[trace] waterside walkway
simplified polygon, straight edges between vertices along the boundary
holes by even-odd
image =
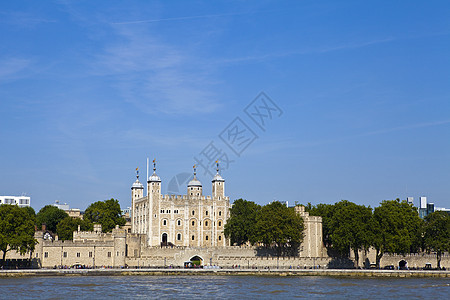
[[[139,275],[152,276],[201,275],[264,276],[325,276],[348,277],[450,277],[450,271],[424,270],[377,270],[321,269],[220,269],[173,269],[169,268],[163,269],[148,268],[144,269],[35,269],[13,270],[0,270],[0,277],[46,276],[132,276]]]

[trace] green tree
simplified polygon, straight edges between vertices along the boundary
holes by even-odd
[[[376,263],[379,268],[381,258],[385,252],[392,253],[402,254],[414,251],[419,247],[422,222],[418,215],[416,208],[404,201],[400,201],[400,199],[394,200],[385,200],[380,203],[382,204],[374,209],[373,218],[371,223],[372,233],[372,244],[376,250]]]
[[[57,228],[56,227],[57,225],[60,221],[68,216],[68,214],[64,211],[52,205],[47,205],[40,209],[41,210],[37,213],[36,218],[37,226],[39,227],[43,224],[45,224],[47,229],[53,232],[54,233],[56,233]]]
[[[277,201],[271,203],[262,207],[257,214],[254,235],[250,237],[252,243],[258,242],[263,244],[267,247],[274,245],[279,256],[284,252],[287,253],[297,253],[299,245],[303,239],[303,231],[304,227],[303,220],[295,211],[292,207],[290,208]]]
[[[58,236],[60,240],[72,240],[73,238],[73,232],[77,230],[79,225],[82,231],[89,231],[93,230],[93,225],[90,221],[77,218],[67,217],[66,218],[62,220],[57,224],[57,228]]]
[[[437,265],[440,269],[441,257],[443,252],[450,251],[450,216],[447,212],[441,211],[437,211],[425,217],[424,232],[424,239],[425,247],[429,250],[436,251],[437,255]]]
[[[102,201],[98,201],[91,204],[86,210],[83,216],[85,219],[93,223],[98,223],[102,225],[102,232],[110,232],[117,225],[121,226],[125,225],[126,221],[121,214],[121,209],[118,200],[111,198],[113,199]]]
[[[254,233],[254,226],[256,222],[256,216],[258,212],[261,208],[261,206],[251,201],[241,199],[237,199],[239,200],[235,200],[230,210],[230,217],[227,221],[224,228],[224,233],[227,238],[230,238],[231,243],[234,244],[241,245],[249,241]]]
[[[3,253],[2,260],[2,266],[4,265],[7,251],[16,250],[21,254],[34,250],[37,241],[34,238],[34,227],[35,229],[34,221],[35,221],[34,217],[27,208],[21,208],[15,205],[0,205],[0,249]]]
[[[363,205],[358,205],[346,200],[342,200],[334,205],[333,214],[330,221],[331,240],[333,249],[337,250],[342,255],[348,257],[350,249],[353,249],[357,266],[359,262],[359,250],[369,248],[370,244],[370,224],[372,217],[372,209]]]

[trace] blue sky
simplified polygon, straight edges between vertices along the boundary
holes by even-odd
[[[3,1],[0,7],[0,195],[29,195],[36,210],[59,199],[74,208],[84,209],[94,201],[117,198],[123,207],[130,206],[130,188],[135,178],[135,168],[139,166],[144,183],[147,157],[157,160],[157,172],[162,180],[163,193],[167,193],[169,181],[178,174],[191,173],[193,165],[211,143],[232,162],[221,166],[227,193],[232,200],[241,197],[262,204],[275,200],[304,203],[333,203],[342,199],[374,207],[385,199],[413,197],[426,196],[439,207],[450,207],[450,3],[445,1],[50,1]],[[259,127],[244,111],[263,91],[280,110],[266,114],[264,128]],[[237,155],[230,148],[230,132],[237,117],[253,138]],[[206,194],[210,193],[211,177],[200,168],[198,172]],[[180,193],[185,193],[185,186],[181,184]]]

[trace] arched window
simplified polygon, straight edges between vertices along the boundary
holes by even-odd
[[[208,240],[208,236],[204,237],[207,239],[205,240]]]
[[[164,226],[167,225],[167,219],[166,221],[164,218],[163,223]]]
[[[177,220],[177,225],[180,226],[181,226],[181,220]]]
[[[221,221],[219,221],[218,224],[219,228],[221,225]]]
[[[179,232],[177,235],[177,240],[180,241],[181,239],[181,235]]]
[[[219,211],[219,216],[221,216],[221,211]]]
[[[195,238],[193,234],[192,236],[192,240],[196,239]]]
[[[219,241],[221,241],[221,236],[219,234]]]
[[[193,215],[195,215],[195,211],[193,209],[192,214]]]
[[[205,214],[208,215],[208,211],[205,211]]]
[[[192,226],[195,226],[195,221],[192,221]]]

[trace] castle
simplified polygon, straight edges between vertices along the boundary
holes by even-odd
[[[186,195],[161,195],[161,179],[156,173],[156,161],[153,160],[153,174],[147,179],[147,195],[144,196],[144,186],[140,183],[138,169],[136,174],[137,178],[131,188],[131,229],[132,233],[143,234],[147,235],[147,246],[165,246],[169,245],[190,247],[210,247],[225,246],[229,244],[224,236],[224,226],[229,214],[230,205],[229,198],[225,196],[225,181],[219,173],[219,165],[217,161],[216,174],[212,180],[212,196],[204,196],[202,192],[202,185],[196,176],[196,168],[194,164],[194,178],[188,183]]]
[[[118,267],[122,266],[137,267],[183,266],[186,261],[199,261],[205,265],[215,264],[224,267],[236,265],[245,265],[254,267],[277,266],[309,266],[317,264],[324,265],[330,260],[323,245],[322,238],[322,217],[310,216],[303,206],[296,206],[295,211],[303,218],[305,227],[303,234],[303,241],[300,247],[298,256],[277,258],[272,252],[250,246],[231,246],[229,240],[224,237],[224,227],[230,214],[230,207],[229,197],[225,196],[225,181],[220,174],[218,162],[216,162],[216,173],[212,180],[212,196],[204,196],[201,183],[196,176],[196,167],[194,166],[193,179],[187,184],[187,195],[161,195],[161,179],[156,173],[156,162],[153,160],[153,173],[147,179],[147,191],[144,197],[144,186],[139,180],[139,172],[136,168],[136,180],[131,187],[131,230],[117,227],[110,233],[102,233],[101,226],[97,224],[92,232],[74,231],[73,240],[61,241],[51,238],[47,230],[36,231],[35,236],[38,243],[34,252],[30,254],[34,265],[43,267],[66,266],[81,264],[92,267],[107,266]],[[7,252],[7,259],[25,259],[15,252]]]

